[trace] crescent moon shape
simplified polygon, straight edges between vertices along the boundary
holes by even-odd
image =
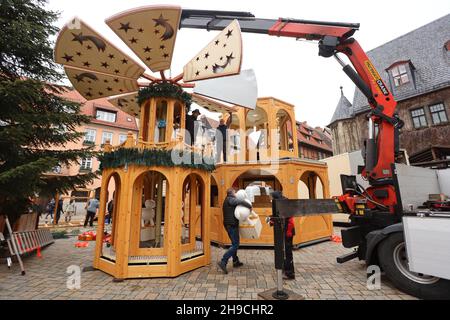
[[[85,77],[86,78],[96,81],[98,81],[98,79],[96,75],[92,73],[86,72],[85,73],[81,73],[77,75],[76,74],[74,78],[78,81],[76,82],[83,82]]]
[[[106,48],[106,43],[101,39],[94,36],[86,36],[85,38],[90,41],[97,47],[98,51],[100,51],[104,52]]]
[[[89,35],[83,35],[82,31],[78,34],[72,33],[72,34],[74,37],[72,41],[76,41],[80,43],[82,46],[84,41],[90,41],[97,47],[98,51],[100,51],[104,52],[106,48],[106,43],[101,39],[95,36]]]
[[[174,30],[172,26],[168,23],[168,19],[164,19],[163,15],[161,14],[158,19],[154,19],[152,20],[156,22],[154,27],[161,26],[165,28],[165,32],[163,34],[160,38],[162,41],[165,41],[173,37],[174,33]]]
[[[128,100],[127,99],[119,98],[117,102],[118,106],[123,107],[124,105],[124,103],[128,103]]]
[[[224,71],[224,70],[231,62],[235,57],[233,57],[233,53],[232,53],[228,56],[226,56],[226,62],[224,64],[220,65],[216,63],[217,64],[213,65],[213,72],[216,73],[220,73]]]

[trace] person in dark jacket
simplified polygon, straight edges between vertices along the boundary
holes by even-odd
[[[223,155],[223,162],[227,162],[227,134],[229,127],[230,129],[232,118],[232,113],[230,112],[226,123],[224,119],[220,119],[220,123],[216,130],[216,162],[219,163],[221,159],[221,155]]]
[[[284,241],[284,247],[285,251],[284,258],[284,264],[283,271],[285,280],[291,280],[295,279],[295,270],[293,260],[293,238],[295,235],[295,226],[293,217],[285,218],[284,228],[284,232],[285,236]],[[271,193],[272,199],[276,200],[281,199],[288,199],[283,196],[281,191],[275,191]]]
[[[63,200],[61,197],[58,202],[58,204],[56,214],[55,221],[56,225],[58,225],[61,215],[64,214],[63,207]]]
[[[192,113],[192,115],[186,115],[185,123],[185,127],[186,133],[185,141],[191,145],[195,145],[195,140],[198,129],[196,125],[196,122],[199,115],[201,115],[200,111],[196,108]],[[188,138],[187,133],[189,133],[190,137],[190,141]]]
[[[232,256],[233,260],[233,267],[239,267],[243,265],[243,263],[239,261],[237,254],[240,242],[239,233],[239,220],[235,218],[234,212],[236,207],[240,205],[244,206],[252,210],[252,206],[248,202],[239,200],[235,196],[235,190],[231,188],[227,190],[227,196],[224,201],[222,206],[223,214],[223,223],[226,230],[231,241],[231,246],[228,250],[223,256],[221,260],[218,264],[219,267],[226,275],[228,272],[226,268],[228,261]]]

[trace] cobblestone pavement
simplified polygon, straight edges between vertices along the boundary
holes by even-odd
[[[234,270],[229,263],[229,272],[227,276],[217,270],[216,263],[224,253],[224,249],[212,246],[212,264],[172,279],[167,278],[126,280],[120,283],[112,283],[112,277],[98,270],[83,272],[81,278],[81,288],[77,290],[69,290],[66,285],[67,277],[66,269],[71,265],[77,265],[81,268],[91,266],[95,242],[90,243],[88,248],[74,248],[75,238],[57,240],[50,246],[42,251],[42,257],[32,256],[23,258],[27,274],[21,277],[19,265],[15,262],[10,270],[4,264],[0,264],[0,300],[9,299],[54,299],[58,300],[75,299],[103,299],[107,300],[124,299],[191,299],[204,300],[227,299],[258,299],[258,293],[276,287],[273,254],[272,249],[243,249],[238,253],[245,266]],[[329,241],[299,249],[294,252],[296,271],[296,281],[285,281],[285,287],[301,295],[307,299],[342,299],[346,300],[385,299],[416,299],[397,290],[382,276],[381,290],[368,290],[366,286],[366,268],[363,262],[355,260],[350,261],[342,265],[336,263],[335,257],[347,251],[341,244]]]

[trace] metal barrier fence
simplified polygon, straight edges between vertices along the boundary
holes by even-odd
[[[7,217],[6,218],[6,226],[10,236],[6,241],[11,255],[12,256],[7,258],[9,268],[11,265],[11,257],[16,256],[20,266],[22,275],[25,275],[25,271],[24,266],[22,260],[20,256],[37,250],[38,251],[42,248],[54,242],[52,235],[49,229],[40,229],[31,231],[13,232],[11,226]]]

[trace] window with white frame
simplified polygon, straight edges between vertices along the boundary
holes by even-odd
[[[448,120],[444,104],[440,103],[438,104],[437,104],[429,106],[431,116],[433,123],[433,124],[437,124],[444,123],[448,122]]]
[[[84,158],[81,160],[81,164],[80,169],[83,170],[87,170],[92,169],[92,158]]]
[[[127,138],[127,135],[125,134],[119,134],[119,144],[121,144],[125,142]]]
[[[85,134],[84,142],[90,142],[95,143],[96,134],[96,130],[92,129],[86,129]]]
[[[417,109],[411,110],[411,114],[414,127],[415,128],[427,127],[427,122],[425,114],[424,108],[419,108]]]
[[[116,122],[116,113],[114,112],[98,109],[96,111],[96,119],[108,122]]]
[[[408,68],[406,63],[404,63],[396,66],[390,69],[393,79],[395,87],[397,87],[407,83],[410,81],[409,78],[408,74],[407,69]]]
[[[102,140],[101,144],[105,144],[108,140],[111,145],[113,141],[112,142],[113,137],[113,133],[111,132],[104,131],[102,134]]]

